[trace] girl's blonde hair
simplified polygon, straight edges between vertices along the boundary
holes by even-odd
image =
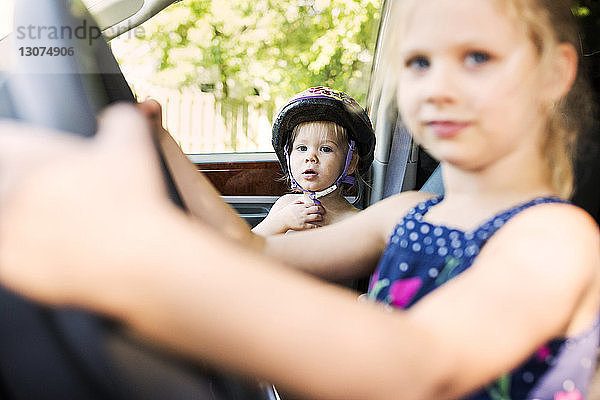
[[[541,64],[548,58],[552,56],[558,44],[567,43],[573,46],[579,56],[579,66],[576,80],[567,94],[547,110],[546,129],[547,133],[543,148],[548,164],[553,188],[562,198],[568,198],[572,195],[574,187],[574,160],[578,135],[591,125],[593,110],[590,90],[582,69],[582,46],[577,22],[570,9],[570,2],[566,0],[493,0],[499,7],[503,7],[509,16],[520,23],[531,39],[539,54]],[[396,1],[391,11],[394,24],[384,34],[384,56],[379,67],[381,71],[377,76],[372,93],[376,96],[371,101],[381,110],[380,115],[390,109],[390,104],[395,104],[396,88],[398,84],[397,73],[399,66],[397,52],[402,34],[400,27],[405,26],[411,13],[418,0]]]

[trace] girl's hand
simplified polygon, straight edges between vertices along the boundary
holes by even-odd
[[[180,214],[167,198],[147,122],[132,106],[119,105],[110,108],[100,117],[98,135],[90,140],[17,123],[0,122],[0,266],[0,278],[4,284],[19,292],[43,301],[58,304],[81,304],[96,298],[119,297],[118,285],[111,287],[114,279],[127,277],[128,260],[152,249],[146,248],[148,243],[159,243],[172,216]]]
[[[163,125],[162,120],[162,109],[161,105],[155,99],[150,99],[143,102],[137,104],[137,108],[146,118],[150,126],[152,133],[160,138],[160,135],[166,133],[170,135]]]
[[[221,198],[220,194],[208,179],[200,172],[181,149],[173,137],[163,126],[161,105],[156,101],[151,99],[137,105],[138,110],[145,116],[150,126],[152,133],[156,138],[167,167],[187,211],[199,221],[224,234],[229,238],[247,246],[258,248],[262,246],[261,240],[257,235],[252,235],[248,224]]]

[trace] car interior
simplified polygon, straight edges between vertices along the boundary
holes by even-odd
[[[268,400],[282,398],[272,386],[201,365],[143,342],[117,323],[77,309],[51,308],[37,305],[0,287],[0,399],[13,400],[46,399],[255,399]],[[105,106],[118,101],[137,101],[105,40],[95,40],[93,46],[83,46],[68,38],[53,40],[48,46],[76,47],[76,58],[56,58],[56,72],[40,69],[33,57],[21,57],[14,64],[0,60],[0,117],[20,120],[85,136],[92,136],[96,130],[95,114]],[[362,201],[362,208],[401,191],[418,189],[443,194],[441,170],[433,159],[413,141],[404,127],[396,110],[379,108],[377,99],[371,99],[367,107],[371,115],[375,115],[377,143],[369,193]],[[13,26],[41,25],[78,27],[85,21],[95,20],[107,41],[140,25],[176,0],[15,0]],[[278,195],[286,192],[279,176],[279,166],[273,154],[253,160],[233,155],[225,161],[206,155],[192,155],[188,157],[214,184],[228,201],[252,227],[265,216]],[[600,217],[600,144],[598,126],[594,126],[577,161],[577,184],[573,202],[586,210],[598,221]],[[596,103],[600,81],[598,48],[588,45],[584,64],[592,79]],[[163,176],[172,201],[180,207],[184,206],[163,159]],[[382,4],[379,38],[385,34],[392,0],[386,0]],[[0,39],[0,59],[19,40],[14,33]],[[378,74],[377,66],[382,50],[378,39],[372,75]],[[364,289],[364,281],[352,285],[358,290]],[[587,30],[587,37],[593,36],[592,30]],[[585,29],[596,29],[592,24]]]

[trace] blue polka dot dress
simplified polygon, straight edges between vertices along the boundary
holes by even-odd
[[[489,238],[516,214],[525,209],[539,204],[565,201],[552,197],[540,197],[497,214],[473,231],[467,232],[427,222],[422,219],[429,209],[441,201],[441,196],[422,202],[409,211],[396,227],[369,285],[369,298],[393,307],[407,309],[429,293],[469,268]],[[595,323],[588,331],[575,338],[557,338],[545,344],[519,367],[467,398],[496,400],[521,399],[576,400],[583,399],[594,369],[599,339],[599,324]]]

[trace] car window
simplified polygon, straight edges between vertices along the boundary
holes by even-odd
[[[128,33],[111,41],[111,45],[126,78],[140,100],[151,97],[163,104],[165,124],[186,153],[252,152],[271,151],[271,126],[274,115],[292,95],[311,86],[325,85],[347,92],[365,106],[382,0],[293,0],[267,1],[223,0],[217,1],[189,0],[172,5],[136,29],[134,34]]]
[[[12,21],[14,2],[14,0],[4,0],[0,2],[0,40],[9,34],[12,30],[13,21]]]

